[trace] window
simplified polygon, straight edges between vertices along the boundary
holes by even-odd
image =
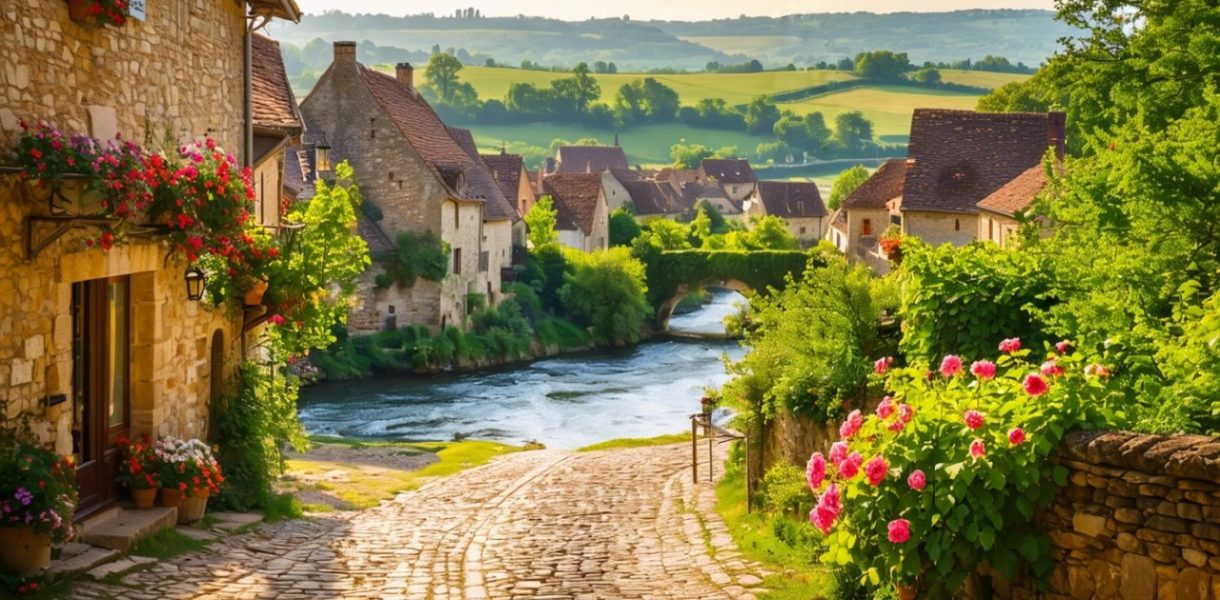
[[[955,219],[955,231],[960,231],[960,219]]]
[[[484,251],[479,254],[479,271],[482,272],[487,271],[489,267],[489,252]]]
[[[454,203],[454,229],[460,229],[460,207]]]
[[[803,235],[806,233],[806,228],[805,226],[801,226],[799,229],[800,234]]]
[[[993,230],[994,222],[990,219],[988,219],[988,240],[994,239],[994,234]]]
[[[453,266],[453,273],[459,275],[461,274],[462,262],[462,248],[455,248],[453,252],[454,261]]]
[[[861,226],[861,235],[865,236],[872,235],[871,224],[871,219],[863,219]]]

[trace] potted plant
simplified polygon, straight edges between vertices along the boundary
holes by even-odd
[[[68,0],[69,15],[72,20],[83,24],[122,26],[127,20],[127,0]]]
[[[0,430],[0,570],[23,574],[35,572],[50,563],[52,543],[62,543],[73,536],[72,518],[77,502],[75,471],[71,458],[62,458],[36,442],[28,431]]]
[[[902,257],[902,238],[901,231],[896,227],[890,227],[883,235],[878,242],[881,250],[886,256],[888,260],[897,263],[901,263]]]
[[[206,502],[211,493],[217,492],[224,480],[221,469],[207,443],[197,439],[185,440],[167,436],[158,440],[155,447],[155,453],[158,463],[158,471],[161,487],[158,497],[160,505],[178,507],[178,523],[192,523],[202,518],[206,508]]]
[[[119,439],[118,442],[124,453],[124,458],[119,464],[118,481],[129,489],[133,501],[137,509],[148,509],[154,505],[157,495],[158,484],[157,477],[157,461],[151,436],[145,435],[138,440],[131,440],[125,437]]]

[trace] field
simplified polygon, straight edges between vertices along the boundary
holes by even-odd
[[[949,83],[994,89],[1011,82],[1027,80],[1031,75],[1022,74],[964,70],[940,69],[943,82]]]
[[[864,88],[857,88],[823,95],[796,102],[779,104],[780,108],[803,114],[820,111],[824,116],[828,125],[833,127],[833,119],[841,113],[858,110],[874,123],[874,133],[884,141],[905,143],[909,134],[910,120],[915,108],[974,109],[979,96],[972,94],[898,86],[876,86]]]
[[[737,54],[743,54],[748,56],[767,55],[776,51],[777,49],[800,44],[803,39],[797,36],[775,35],[743,35],[741,36],[683,36],[681,39],[732,55]]]

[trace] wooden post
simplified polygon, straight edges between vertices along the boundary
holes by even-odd
[[[747,513],[752,512],[752,502],[750,478],[751,471],[750,464],[750,440],[747,432],[742,441],[744,445],[745,471],[745,485],[746,491]],[[748,427],[746,431],[748,432]]]
[[[708,467],[709,483],[714,482],[714,468],[713,459],[714,450],[713,445],[715,436],[711,430],[710,414],[707,418],[708,459],[709,463]]]
[[[698,483],[697,451],[697,440],[698,424],[694,416],[691,417],[691,437],[692,459],[692,483]]]

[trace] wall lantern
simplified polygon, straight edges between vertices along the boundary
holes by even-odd
[[[203,296],[206,279],[205,273],[199,267],[191,267],[186,270],[184,277],[186,285],[188,301],[197,301],[201,300]]]
[[[329,154],[332,147],[327,143],[324,132],[320,134],[321,140],[315,144],[316,156],[316,168],[319,173],[325,173],[331,170],[330,158]]]

